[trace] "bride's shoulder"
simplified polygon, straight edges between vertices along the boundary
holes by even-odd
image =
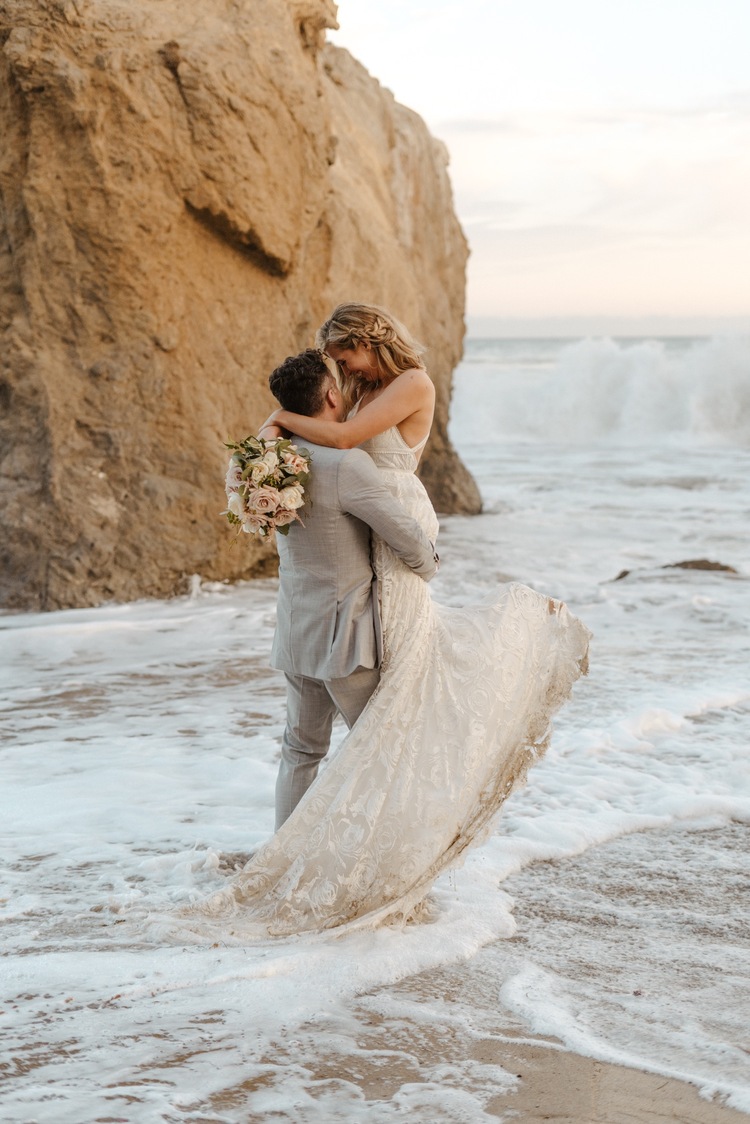
[[[434,397],[435,389],[434,385],[427,372],[424,368],[413,368],[403,372],[395,379],[391,385],[398,385],[402,391],[407,391],[412,394],[416,393],[422,396],[429,396]]]

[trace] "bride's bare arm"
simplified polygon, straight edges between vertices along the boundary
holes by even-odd
[[[331,421],[299,415],[282,410],[276,411],[269,420],[272,424],[284,427],[304,439],[321,445],[345,449],[355,447],[365,440],[413,418],[422,433],[428,431],[432,421],[435,393],[433,384],[424,370],[414,369],[398,376],[373,400],[360,408],[352,417],[342,422]]]

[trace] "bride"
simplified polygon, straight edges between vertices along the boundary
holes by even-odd
[[[224,937],[243,939],[363,925],[414,915],[437,876],[462,862],[466,849],[487,837],[503,801],[547,747],[550,720],[586,667],[589,632],[562,604],[517,583],[501,586],[489,601],[458,609],[434,604],[426,584],[375,537],[372,560],[379,581],[383,636],[381,680],[362,714],[293,813],[228,886],[188,912],[219,921]],[[337,363],[353,408],[342,423],[277,411],[268,422],[313,443],[347,448],[358,444],[370,454],[396,497],[434,541],[438,527],[435,513],[415,470],[429,435],[434,406],[434,387],[421,363],[421,350],[404,327],[383,309],[361,304],[340,305],[318,332],[317,345]]]

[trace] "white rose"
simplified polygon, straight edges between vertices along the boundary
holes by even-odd
[[[264,517],[252,514],[248,514],[243,517],[242,531],[246,533],[255,533],[262,530],[266,523],[266,519]]]
[[[229,464],[225,483],[227,491],[237,489],[242,483],[242,469],[233,459]]]
[[[302,486],[298,484],[294,484],[282,489],[280,495],[279,506],[285,510],[295,510],[303,505],[304,501],[304,490]]]
[[[239,518],[241,518],[245,513],[244,501],[238,492],[233,492],[228,499],[228,510],[233,514]]]

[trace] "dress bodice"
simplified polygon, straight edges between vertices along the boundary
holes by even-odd
[[[401,434],[398,428],[394,426],[382,433],[376,435],[362,442],[360,447],[368,453],[379,468],[412,473],[416,471],[420,453],[426,444],[429,437],[428,433],[416,446],[410,447]]]

